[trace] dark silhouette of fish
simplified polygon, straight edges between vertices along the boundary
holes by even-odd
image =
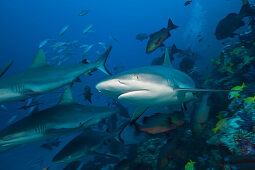
[[[254,16],[255,14],[255,9],[252,9],[249,3],[249,2],[244,0],[243,3],[243,5],[239,13],[240,14],[232,13],[229,14],[219,22],[216,28],[216,33],[215,31],[216,38],[217,40],[221,40],[226,38],[231,37],[233,38],[236,34],[234,32],[239,28],[245,25],[244,21],[242,21],[243,18],[249,16]]]
[[[88,101],[90,101],[88,102],[92,104],[92,98],[91,100],[92,95],[91,88],[89,86],[85,86],[83,94],[85,99]]]
[[[150,36],[146,33],[140,33],[136,35],[136,39],[142,41],[148,38]]]
[[[189,0],[190,1],[186,1],[184,4],[184,6],[187,6],[191,4],[193,2]]]
[[[173,61],[174,59],[174,55],[177,53],[179,53],[183,51],[183,50],[177,48],[175,44],[173,44],[170,52],[169,48],[168,50],[170,59],[170,61]],[[161,65],[163,63],[165,55],[165,54],[165,53],[161,55],[163,56],[154,59],[152,62],[152,65]]]
[[[168,24],[167,28],[163,28],[160,30],[150,35],[150,38],[147,44],[146,53],[150,53],[154,51],[159,47],[166,46],[162,43],[171,36],[170,31],[171,30],[178,28],[178,26],[173,24],[172,20],[169,17]]]

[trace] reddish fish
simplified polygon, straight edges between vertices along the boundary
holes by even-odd
[[[181,116],[164,114],[157,113],[149,117],[145,117],[143,120],[143,126],[142,124],[139,128],[141,132],[142,131],[151,134],[155,134],[167,132],[171,130],[175,129],[180,126],[184,123],[184,121]]]
[[[158,47],[163,46],[164,46],[163,42],[168,38],[171,36],[170,32],[168,31],[178,28],[178,26],[174,25],[170,18],[169,17],[168,23],[168,27],[166,28],[162,28],[161,30],[154,33],[150,35],[150,38],[147,44],[146,53],[150,53],[156,50]]]

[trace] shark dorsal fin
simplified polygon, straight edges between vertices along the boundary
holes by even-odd
[[[31,66],[31,68],[35,68],[39,67],[46,66],[48,65],[46,59],[46,57],[43,50],[41,49],[37,52],[36,56],[35,56]]]
[[[60,101],[59,101],[58,105],[61,105],[70,103],[74,103],[75,101],[73,99],[72,93],[70,88],[67,88],[64,92],[62,96],[61,97]]]
[[[165,56],[163,64],[165,66],[172,67],[172,63],[171,63],[168,51],[167,47],[165,51]]]

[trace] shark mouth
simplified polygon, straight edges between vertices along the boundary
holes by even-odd
[[[126,98],[132,97],[141,96],[148,93],[150,90],[146,89],[141,89],[139,90],[134,90],[123,93],[118,96],[118,100],[119,98],[120,100]]]

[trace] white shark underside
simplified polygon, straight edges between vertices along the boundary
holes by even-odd
[[[69,133],[78,131],[96,124],[105,119],[113,115],[118,113],[119,110],[117,108],[113,108],[96,106],[85,106],[77,104],[73,101],[70,89],[67,89],[61,99],[58,105],[31,115],[7,127],[0,132],[0,150],[6,150],[6,148],[11,148],[19,145],[50,138],[52,137],[59,136]]]
[[[46,63],[46,58],[43,51],[41,49],[35,57],[31,68],[25,71],[8,76],[0,79],[0,103],[13,101],[17,101],[24,100],[28,98],[42,94],[59,88],[72,83],[76,81],[80,76],[84,74],[88,74],[94,70],[99,69],[106,73],[108,73],[104,66],[107,58],[111,50],[111,46],[95,63],[83,63],[71,66],[51,66]]]

